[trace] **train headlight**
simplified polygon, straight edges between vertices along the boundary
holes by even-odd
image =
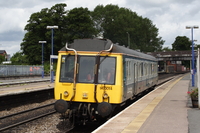
[[[87,92],[83,92],[82,95],[83,100],[84,99],[88,99],[88,93]]]
[[[69,94],[66,90],[64,93],[64,97],[68,97],[69,95]]]
[[[104,93],[103,96],[104,99],[107,99],[109,97],[107,93]]]

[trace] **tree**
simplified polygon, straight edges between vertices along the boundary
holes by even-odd
[[[70,44],[71,41],[72,43],[74,39],[91,38],[92,38],[97,34],[97,30],[94,28],[94,24],[90,16],[90,11],[86,8],[82,8],[83,7],[79,8],[75,8],[69,11],[68,15],[67,16],[67,40]]]
[[[172,45],[172,50],[175,51],[176,51],[191,50],[191,46],[190,48],[191,45],[191,42],[188,37],[184,36],[177,36],[173,44]],[[182,61],[182,65],[183,65],[188,68],[189,68],[190,64],[190,61]]]
[[[67,11],[65,11],[66,4],[56,4],[56,5],[51,8],[52,9],[45,8],[43,9],[39,12],[33,13],[28,21],[28,24],[24,27],[27,32],[24,37],[23,41],[21,44],[21,49],[23,54],[27,56],[27,59],[30,64],[41,64],[41,55],[42,51],[41,46],[38,42],[44,40],[48,42],[44,46],[44,60],[49,60],[51,52],[51,30],[45,28],[49,25],[49,26],[56,25],[60,28],[55,30],[54,31],[54,53],[52,54],[57,54],[57,51],[65,45],[66,39],[66,31],[67,27],[66,24],[67,18],[66,20]]]
[[[177,36],[173,44],[172,45],[172,50],[175,51],[176,51],[191,50],[191,46],[190,48],[191,45],[191,42],[188,37],[184,36]]]
[[[196,44],[197,45],[193,44],[195,45],[194,49],[197,50],[199,48],[200,50],[200,45]]]
[[[4,60],[5,62],[5,56],[1,55],[0,56],[0,65]]]
[[[44,45],[44,60],[48,60],[49,61],[51,53],[51,39],[52,31],[48,29],[45,28],[48,26],[58,25],[58,29],[54,29],[54,50],[53,48],[54,53],[52,54],[56,55],[58,54],[57,51],[58,51],[63,47],[65,46],[66,42],[71,42],[75,39],[82,38],[89,38],[94,37],[96,33],[97,33],[92,20],[91,21],[90,12],[87,8],[75,8],[69,11],[69,12],[65,10],[66,4],[56,4],[56,5],[50,8],[51,9],[45,8],[43,9],[39,12],[33,13],[28,21],[28,24],[24,27],[27,32],[24,37],[23,41],[21,44],[21,49],[23,54],[27,55],[27,60],[28,60],[30,64],[41,64],[41,54],[42,52],[41,45],[39,45],[38,41],[42,41],[44,40],[48,42]]]
[[[51,53],[51,39],[52,31],[45,28],[48,26],[52,26],[56,25],[60,28],[54,30],[53,44],[54,44],[53,54],[57,56],[57,53],[61,48],[65,46],[66,42],[71,43],[75,39],[99,37],[107,38],[111,40],[115,43],[120,43],[118,44],[128,46],[128,35],[130,35],[130,47],[133,49],[139,49],[143,52],[147,52],[160,51],[164,42],[158,35],[158,29],[153,25],[152,21],[147,18],[142,17],[137,15],[137,13],[133,12],[129,9],[125,8],[120,8],[116,5],[105,5],[107,6],[98,5],[93,11],[89,11],[88,8],[75,8],[69,11],[65,10],[66,4],[55,4],[51,9],[45,8],[38,12],[31,14],[27,24],[24,29],[27,31],[23,39],[21,46],[22,54],[26,56],[27,61],[31,64],[41,64],[41,56],[42,50],[41,46],[37,41],[48,41],[44,46],[44,61],[49,61]]]
[[[98,31],[98,35],[111,40],[115,43],[120,43],[118,44],[128,46],[128,35],[130,35],[130,48],[135,49],[139,49],[144,52],[155,51],[160,51],[164,42],[161,38],[162,37],[158,37],[158,29],[152,23],[152,21],[147,18],[141,18],[143,17],[137,15],[137,13],[133,12],[129,9],[124,8],[120,8],[116,5],[106,5],[105,7],[102,5],[98,5],[94,10],[92,13],[92,17],[95,24],[95,29],[96,27]]]
[[[165,47],[161,50],[164,51],[172,51],[172,49],[168,47]]]
[[[11,60],[13,66],[14,65],[27,65],[28,63],[27,56],[25,55],[21,52],[17,52],[14,54],[13,55],[10,60]]]

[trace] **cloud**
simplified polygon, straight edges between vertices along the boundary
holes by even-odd
[[[185,29],[185,26],[190,25],[188,26],[199,25],[200,27],[200,11],[199,9],[200,1],[196,0],[152,0],[108,0],[95,1],[93,0],[77,0],[79,1],[71,0],[34,0],[30,1],[24,0],[5,0],[7,1],[0,0],[0,13],[1,11],[0,18],[1,19],[0,26],[0,45],[0,49],[8,51],[11,55],[16,52],[20,50],[20,43],[21,43],[25,33],[24,28],[28,21],[31,14],[36,12],[40,12],[44,8],[50,8],[56,4],[61,3],[67,3],[66,11],[72,9],[76,7],[82,7],[87,8],[92,11],[97,5],[104,5],[110,4],[117,5],[120,7],[124,7],[129,9],[135,12],[140,16],[149,18],[153,23],[159,30],[159,34],[165,42],[164,46],[171,46],[177,36],[184,36],[191,37],[191,31]],[[200,29],[194,31],[194,39],[198,39],[200,35]]]
[[[20,45],[21,41],[8,41],[10,42],[6,41],[1,41],[0,44],[0,49],[3,50],[4,50],[8,53],[6,54],[10,54],[10,56],[13,56],[13,54],[20,51]]]
[[[3,41],[15,41],[22,40],[22,36],[26,33],[22,31],[6,31],[8,32],[0,33],[0,40]]]

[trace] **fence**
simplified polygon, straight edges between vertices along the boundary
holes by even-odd
[[[25,65],[27,66],[23,65],[0,65],[0,77],[18,76],[24,76],[37,75],[41,75],[42,73],[42,71],[43,67],[41,66],[37,66]]]

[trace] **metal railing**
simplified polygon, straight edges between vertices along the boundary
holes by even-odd
[[[16,76],[24,76],[37,75],[41,75],[42,73],[42,71],[43,67],[41,66],[24,65],[23,65],[0,65],[0,77]]]

